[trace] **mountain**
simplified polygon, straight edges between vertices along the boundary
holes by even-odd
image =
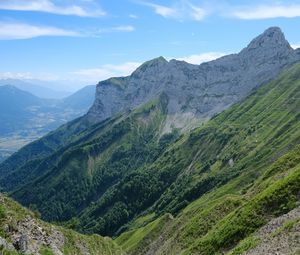
[[[30,117],[31,113],[28,109],[37,105],[41,105],[42,100],[38,98],[27,92],[18,89],[12,86],[7,85],[5,86],[0,86],[0,112],[2,123],[0,129],[0,133],[6,133],[19,127],[26,118]],[[16,120],[12,122],[11,118],[15,118]]]
[[[262,87],[245,100],[219,115],[202,127],[197,129],[186,137],[182,137],[162,155],[158,162],[164,169],[152,168],[151,173],[155,170],[165,174],[166,167],[174,174],[171,168],[187,160],[186,167],[177,178],[178,183],[183,179],[191,181],[182,186],[178,193],[173,193],[173,199],[184,198],[180,195],[188,195],[185,199],[188,206],[174,202],[178,207],[179,213],[174,211],[173,214],[157,211],[157,203],[153,210],[147,211],[128,225],[129,231],[122,234],[114,241],[123,248],[125,254],[276,254],[296,254],[299,249],[298,239],[300,216],[299,204],[300,180],[300,163],[299,128],[297,109],[299,102],[299,83],[300,65],[298,64],[274,81]],[[108,239],[95,236],[86,237],[60,227],[55,227],[35,219],[35,216],[8,199],[0,195],[0,241],[4,248],[23,247],[24,240],[30,240],[28,249],[37,249],[45,252],[51,249],[55,255],[58,249],[66,254],[81,254],[92,246],[94,254],[119,254],[120,248]],[[230,180],[225,179],[209,192],[199,196],[198,192],[202,192],[200,183],[216,176],[225,177],[229,174]],[[127,182],[126,189],[132,189],[123,194],[134,194],[135,186]],[[147,188],[148,184],[142,183],[140,187]],[[38,242],[39,246],[35,246],[35,240],[43,240]],[[174,184],[169,191],[174,192]],[[89,225],[94,226],[95,222],[91,221]],[[164,162],[170,162],[169,168]],[[74,218],[72,224],[77,223]],[[206,154],[211,157],[206,159]]]
[[[38,85],[34,83],[44,83],[41,81],[26,81],[15,79],[0,79],[0,86],[7,85],[11,85],[28,92],[36,96],[41,98],[54,99],[61,99],[70,95],[72,93],[65,91],[61,91],[53,89],[50,88],[42,85]]]
[[[299,142],[300,70],[297,51],[292,50],[279,29],[271,28],[255,39],[240,53],[198,66],[176,61],[168,62],[161,58],[146,63],[129,77],[115,78],[99,83],[94,104],[86,115],[64,125],[35,142],[28,145],[0,164],[0,187],[19,202],[40,212],[43,219],[53,221],[87,234],[95,233],[112,236],[127,254],[252,254],[274,254],[274,249],[281,254],[290,254],[298,252],[297,232],[299,228],[300,158]],[[169,79],[173,75],[168,68],[175,63],[179,65],[173,87]],[[188,103],[184,101],[187,92],[199,96]],[[190,78],[177,83],[178,78],[187,74]],[[183,122],[189,120],[194,123],[178,125],[179,120]],[[182,71],[182,65],[188,67]],[[276,238],[276,245],[271,241]]]
[[[16,255],[18,254],[55,255],[60,255],[64,254],[69,255],[73,254],[84,255],[112,255],[123,254],[121,250],[111,239],[106,237],[104,238],[96,235],[90,236],[81,235],[73,231],[56,226],[51,225],[38,219],[37,214],[23,208],[18,204],[0,193],[0,254]]]
[[[0,160],[10,155],[24,145],[37,139],[61,125],[75,118],[85,114],[93,103],[95,90],[95,86],[88,86],[68,97],[60,100],[48,99],[44,99],[37,97],[30,93],[19,89],[10,85],[0,86],[0,116],[1,120],[0,133]]]
[[[95,98],[95,94],[96,86],[94,85],[89,85],[79,90],[73,94],[63,99],[63,102],[61,103],[61,107],[67,107],[79,110],[83,110],[84,108],[84,111],[82,115],[86,113],[87,109],[89,109],[93,103]]]
[[[279,72],[300,59],[299,51],[293,50],[278,27],[272,27],[256,38],[244,49],[238,54],[233,54],[198,66],[175,60],[167,61],[161,57],[145,63],[134,72],[131,76],[123,78],[114,78],[98,83],[95,103],[86,117],[93,123],[106,119],[125,109],[134,109],[143,103],[156,97],[163,92],[169,96],[168,111],[168,118],[164,126],[164,132],[169,132],[172,128],[185,128],[190,129],[196,126],[244,98],[254,89],[266,82],[276,77]]]

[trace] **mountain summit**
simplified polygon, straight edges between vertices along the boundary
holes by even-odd
[[[247,96],[252,90],[272,79],[282,70],[290,66],[300,59],[300,55],[290,46],[280,28],[271,27],[250,42],[248,46],[239,53],[226,56],[197,66],[181,61],[172,60],[168,62],[162,57],[149,61],[140,66],[131,76],[111,79],[101,82],[97,85],[96,100],[87,115],[88,122],[96,123],[127,109],[133,109],[165,92],[168,98],[168,118],[162,130],[168,133],[172,128],[182,128],[189,129],[194,127]]]
[[[279,27],[270,27],[270,28],[260,35],[253,40],[251,42],[247,48],[249,50],[258,49],[256,48],[275,49],[273,48],[284,50],[282,49],[289,50],[293,50],[290,45],[288,41],[286,40],[284,35],[283,33]]]

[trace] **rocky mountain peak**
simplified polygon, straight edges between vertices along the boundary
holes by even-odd
[[[271,27],[266,30],[263,33],[252,40],[245,50],[249,51],[254,50],[260,48],[270,48],[268,49],[276,48],[276,50],[282,49],[287,50],[293,50],[290,45],[288,41],[286,39],[284,34],[279,27]]]
[[[93,123],[106,119],[125,109],[133,109],[155,98],[162,92],[166,92],[168,99],[168,115],[174,119],[170,126],[176,127],[181,123],[190,123],[192,118],[199,120],[205,120],[227,108],[234,103],[241,100],[249,94],[253,89],[258,87],[277,76],[280,72],[294,63],[300,60],[300,52],[293,50],[279,27],[271,27],[252,40],[249,45],[237,54],[232,54],[198,66],[179,61],[168,61],[162,57],[156,58],[146,62],[139,67],[131,76],[123,78],[117,78],[120,83],[127,83],[121,89],[117,86],[115,86],[116,80],[107,82],[101,82],[97,87],[96,99],[87,116],[88,120]],[[189,120],[180,117],[177,122],[177,116],[189,116]],[[101,86],[105,83],[106,86]]]
[[[133,76],[140,75],[144,73],[154,72],[158,71],[167,66],[169,62],[163,57],[161,56],[157,58],[155,58],[144,63],[139,67],[137,69],[133,74]]]

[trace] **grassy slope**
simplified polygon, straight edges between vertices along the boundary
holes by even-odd
[[[30,211],[22,207],[17,203],[6,197],[0,194],[1,203],[0,206],[0,238],[4,238],[8,243],[12,244],[17,240],[18,240],[16,236],[27,233],[28,241],[36,246],[36,250],[33,254],[50,255],[55,254],[49,240],[58,236],[61,234],[63,236],[64,244],[58,249],[64,254],[69,255],[78,254],[86,254],[85,251],[92,255],[104,255],[108,254],[111,255],[124,254],[121,250],[110,238],[106,238],[96,235],[91,235],[89,236],[80,234],[74,231],[51,225],[36,218],[36,215]],[[0,247],[0,253],[11,255],[24,254],[17,250],[10,250]],[[32,225],[28,225],[28,229],[21,228],[22,224],[30,221]]]
[[[299,198],[300,186],[299,180],[300,168],[300,147],[293,149],[300,141],[300,115],[298,110],[300,106],[300,65],[297,64],[274,81],[262,87],[247,99],[216,117],[204,126],[192,132],[186,140],[175,146],[176,155],[185,155],[177,158],[178,163],[185,161],[191,162],[181,175],[161,197],[152,211],[156,212],[156,217],[166,212],[178,214],[173,223],[162,231],[159,238],[146,248],[143,243],[139,246],[140,240],[136,239],[134,234],[129,236],[125,233],[118,238],[117,242],[134,255],[140,247],[157,252],[154,254],[178,254],[180,250],[186,254],[217,254],[231,249],[241,240],[266,223],[268,219],[284,213],[296,206],[296,202]],[[155,163],[160,164],[175,160],[170,156],[166,154]],[[147,239],[147,227],[136,230],[144,233]],[[126,243],[131,243],[134,249],[128,248]],[[184,210],[179,210],[189,204]]]
[[[161,125],[165,118],[166,96],[162,95],[161,97],[128,114],[124,114],[111,120],[91,128],[79,134],[75,141],[41,160],[39,165],[34,161],[24,165],[17,173],[27,173],[32,164],[35,170],[28,172],[41,174],[31,183],[14,192],[13,196],[26,205],[38,209],[42,214],[43,218],[50,220],[68,220],[81,213],[79,225],[74,223],[78,219],[73,219],[71,224],[78,229],[87,233],[100,233],[104,235],[112,235],[124,224],[134,216],[152,203],[158,197],[160,190],[160,185],[156,191],[155,196],[146,198],[142,195],[140,200],[133,199],[128,202],[129,196],[124,194],[132,194],[132,189],[139,189],[138,185],[134,188],[135,182],[129,183],[130,179],[144,180],[143,171],[137,171],[157,158],[164,149],[177,135],[171,135],[160,137],[159,132]],[[156,189],[156,185],[148,187]],[[149,190],[144,190],[146,195]]]

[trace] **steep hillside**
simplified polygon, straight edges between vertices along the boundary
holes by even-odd
[[[152,164],[146,168],[140,169],[143,177],[141,181],[134,179],[134,185],[125,185],[131,181],[121,182],[118,187],[124,194],[112,195],[109,201],[127,203],[127,194],[136,194],[136,186],[143,191],[139,186],[141,182],[143,187],[148,187],[160,183],[159,197],[147,211],[147,213],[154,213],[154,218],[165,213],[177,214],[194,200],[219,188],[222,195],[233,192],[232,190],[226,190],[227,184],[232,182],[236,185],[234,193],[245,192],[253,183],[274,161],[298,144],[300,140],[299,117],[298,109],[300,102],[300,86],[299,80],[300,66],[298,64],[274,81],[259,89],[245,101],[236,105],[213,119],[202,127],[183,137],[170,147]],[[84,214],[80,215],[80,220],[87,224],[102,208],[102,201],[92,207],[85,210]],[[147,190],[146,197],[148,198],[155,194],[155,188],[153,192]]]
[[[121,235],[116,241],[129,254],[201,254],[205,255],[222,254],[234,255],[241,254],[278,254],[283,255],[298,254],[300,246],[299,233],[300,212],[299,208],[300,180],[300,146],[296,148],[279,159],[269,166],[263,174],[249,185],[248,181],[250,173],[245,173],[239,177],[220,188],[208,193],[189,205],[179,214],[175,218],[167,214],[153,221],[149,221],[150,215],[139,218],[132,224],[133,229]],[[142,226],[136,229],[138,225]]]
[[[201,210],[188,216],[198,218],[203,209],[205,215],[215,215],[212,226],[243,204],[245,198],[239,195],[253,189],[253,201],[267,194],[266,189],[272,181],[273,176],[298,165],[298,150],[289,153],[300,141],[299,116],[298,109],[300,102],[300,86],[299,82],[300,66],[296,64],[277,79],[261,87],[244,101],[217,116],[202,127],[195,130],[189,134],[178,137],[176,133],[160,137],[159,131],[166,116],[167,97],[164,93],[160,98],[138,109],[79,133],[78,140],[54,153],[49,157],[41,160],[39,164],[34,161],[16,170],[16,172],[1,179],[1,185],[9,189],[21,187],[13,193],[14,197],[25,205],[37,207],[46,220],[67,220],[73,218],[68,224],[81,231],[88,233],[100,233],[106,235],[116,235],[136,225],[131,221],[139,215],[145,215],[146,223],[166,213],[170,213],[175,216],[185,207],[200,197]],[[281,214],[295,207],[299,190],[298,179],[298,168],[293,168],[296,174],[293,178],[295,190],[287,189],[289,201],[285,200],[281,203],[290,203],[279,208],[275,206],[269,216]],[[269,168],[273,169],[264,183],[261,195],[255,183]],[[278,159],[289,151],[287,155],[288,169],[272,167],[282,163]],[[246,235],[265,223],[264,219],[248,231],[241,229]],[[182,245],[187,245],[187,241],[183,235]],[[21,181],[25,180],[25,186],[20,186]],[[280,193],[284,193],[285,188],[280,188]],[[188,228],[193,228],[193,223],[189,224]],[[232,239],[233,244],[240,239]],[[184,218],[184,224],[190,221]],[[276,194],[274,202],[279,199]],[[167,245],[166,251],[172,248]],[[220,249],[226,244],[221,243]]]
[[[123,254],[120,248],[108,237],[103,238],[103,237],[97,235],[85,236],[64,228],[48,224],[38,219],[36,215],[28,210],[23,208],[19,205],[1,194],[0,195],[0,254],[9,255],[27,254],[44,255],[72,255],[76,254],[81,255],[112,255]]]
[[[259,89],[243,102],[236,105],[208,122],[205,126],[194,131],[183,141],[178,142],[155,162],[152,171],[158,171],[171,163],[173,168],[186,162],[185,167],[182,167],[177,179],[161,196],[154,206],[128,225],[128,231],[117,238],[117,242],[130,254],[242,254],[249,249],[249,254],[273,254],[275,247],[283,254],[293,254],[299,251],[299,208],[280,218],[280,216],[299,206],[300,200],[300,127],[298,107],[300,106],[300,65],[298,64],[274,81]],[[277,238],[276,246],[272,238]],[[266,224],[273,218],[275,219],[261,229]],[[172,213],[173,217],[165,213]]]
[[[146,182],[148,177],[142,173],[139,174],[138,169],[145,167],[156,159],[167,146],[171,142],[178,137],[176,133],[160,137],[159,129],[165,118],[165,108],[168,101],[164,95],[131,113],[126,113],[112,120],[84,131],[76,136],[76,140],[45,158],[41,160],[32,161],[1,179],[1,186],[7,189],[21,187],[22,184],[29,183],[16,192],[14,196],[22,198],[25,205],[36,204],[45,219],[52,220],[68,220],[77,215],[87,207],[94,205],[90,202],[104,201],[114,194],[125,195],[119,187],[119,182],[126,183],[128,189],[130,184],[127,180],[133,178]],[[122,224],[126,223],[134,216],[149,206],[149,199],[155,200],[159,194],[161,188],[158,182],[155,187],[145,187],[145,194],[155,191],[155,195],[146,199],[141,196],[141,200],[135,202],[135,197],[131,194],[128,198],[134,204],[126,205],[120,203],[105,205],[97,215],[106,217],[108,223],[112,217],[117,217],[113,223],[108,224],[91,224],[87,227],[85,232],[94,232],[97,227],[99,232],[112,235]]]

